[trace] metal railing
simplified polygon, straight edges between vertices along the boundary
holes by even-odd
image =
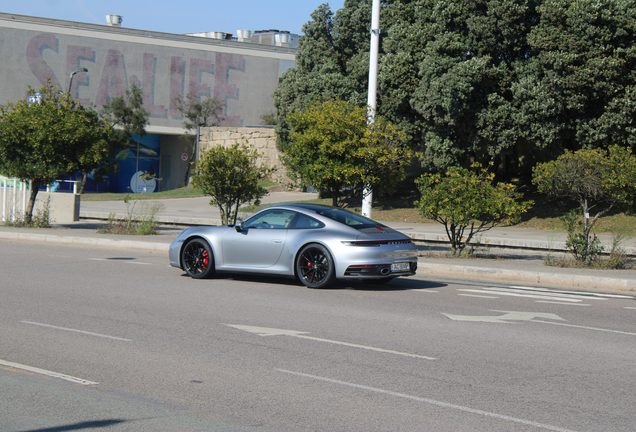
[[[24,214],[26,209],[27,201],[27,190],[30,195],[30,182],[25,182],[15,178],[11,178],[0,176],[0,189],[2,192],[2,221],[5,222],[9,221],[14,222],[19,213]]]

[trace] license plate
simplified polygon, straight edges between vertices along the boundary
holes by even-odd
[[[395,263],[391,265],[391,270],[394,271],[406,271],[410,270],[410,264],[408,263]]]

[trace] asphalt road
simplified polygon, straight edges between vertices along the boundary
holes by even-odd
[[[408,278],[379,287],[358,283],[329,290],[308,290],[293,280],[227,276],[205,281],[191,280],[169,265],[165,254],[9,242],[0,243],[0,430],[5,431],[458,431],[634,431],[636,417],[634,362],[636,358],[636,302],[630,300]]]

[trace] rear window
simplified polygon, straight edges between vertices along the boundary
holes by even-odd
[[[386,228],[384,225],[358,214],[341,209],[326,209],[316,211],[316,213],[320,215],[336,221],[359,230],[367,228],[373,228],[377,227],[382,229]]]

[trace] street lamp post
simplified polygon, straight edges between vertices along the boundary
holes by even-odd
[[[367,125],[372,128],[375,120],[377,85],[378,61],[379,40],[380,32],[379,24],[380,12],[380,0],[373,0],[372,7],[372,11],[370,51],[369,75]],[[371,217],[372,203],[372,190],[371,185],[365,183],[363,191],[362,216]]]
[[[69,96],[70,94],[74,75],[80,72],[88,72],[88,69],[84,67],[77,69],[70,73],[70,76],[68,90]],[[84,187],[87,177],[87,173],[84,173],[81,185],[80,193],[83,193]],[[76,186],[76,182],[74,187],[75,188]]]
[[[80,72],[88,72],[88,69],[84,67],[83,68],[79,68],[70,73],[70,77],[68,89],[68,93],[70,93],[72,85],[74,75]]]

